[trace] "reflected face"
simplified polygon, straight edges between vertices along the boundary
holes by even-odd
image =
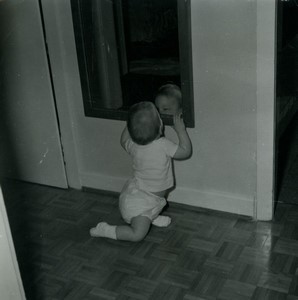
[[[156,98],[155,101],[156,106],[161,114],[169,115],[173,115],[181,111],[181,107],[180,107],[178,99],[174,97],[169,97],[161,95]]]

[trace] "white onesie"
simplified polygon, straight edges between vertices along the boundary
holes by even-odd
[[[139,145],[135,143],[130,139],[126,140],[125,147],[126,151],[132,156],[133,164],[134,176],[138,182],[140,188],[146,191],[153,192],[157,192],[165,190],[173,186],[173,180],[172,161],[171,159],[177,151],[178,145],[167,139],[162,137],[146,145]]]
[[[158,197],[152,193],[166,190],[172,187],[174,183],[172,167],[172,158],[177,151],[178,145],[167,139],[162,137],[146,145],[139,145],[135,143],[130,139],[126,140],[125,147],[126,151],[132,156],[133,162],[134,177],[127,182],[122,191],[120,197],[119,205],[122,216],[126,222],[130,223],[131,218],[141,215],[149,217],[152,220],[157,217],[166,203],[165,199]]]

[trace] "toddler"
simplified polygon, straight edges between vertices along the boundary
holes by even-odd
[[[192,149],[191,142],[180,114],[174,114],[174,128],[177,134],[179,141],[178,145],[174,143],[162,136],[163,124],[158,112],[153,103],[149,102],[141,102],[132,106],[129,112],[127,124],[122,133],[120,142],[123,148],[131,155],[132,159],[134,175],[133,178],[129,179],[123,188],[119,198],[119,206],[121,214],[127,225],[122,225],[116,226],[101,222],[95,227],[90,230],[91,237],[105,237],[113,239],[140,242],[147,234],[150,228],[151,224],[161,227],[167,227],[171,221],[170,217],[159,215],[166,204],[166,197],[168,190],[172,187],[174,183],[172,167],[172,158],[177,159],[185,159],[191,156]]]
[[[174,115],[182,111],[182,94],[180,89],[178,85],[172,84],[166,84],[162,86],[159,89],[155,98],[155,104],[159,110],[160,114],[170,115]]]

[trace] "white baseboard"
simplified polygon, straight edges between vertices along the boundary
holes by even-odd
[[[254,208],[254,200],[237,196],[231,194],[216,192],[202,192],[202,191],[190,188],[184,188],[178,186],[169,196],[168,201],[204,208],[232,213],[248,216],[253,216]]]
[[[231,194],[216,192],[204,192],[190,188],[178,187],[174,191],[170,193],[168,200],[172,202],[184,204],[198,207],[205,208],[248,216],[253,216],[254,208],[254,201],[255,200],[236,196]],[[80,173],[80,177],[82,186],[89,188],[111,191],[116,192],[120,192],[123,186],[128,178],[108,176],[104,175],[88,173]]]
[[[103,190],[111,191],[116,192],[120,192],[125,183],[128,179],[128,178],[103,175],[99,174],[89,173],[84,172],[79,174],[80,178],[81,184],[84,187]]]

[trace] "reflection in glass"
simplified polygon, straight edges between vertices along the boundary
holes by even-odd
[[[186,98],[191,98],[190,77],[191,71],[189,55],[183,53],[184,63],[182,68],[181,61],[181,51],[186,47],[189,40],[189,31],[181,36],[182,29],[187,29],[191,21],[186,19],[189,6],[185,0],[92,0],[71,0],[74,27],[85,111],[86,115],[102,115],[97,113],[104,111],[107,117],[111,117],[115,119],[125,119],[127,110],[131,105],[140,101],[153,101],[160,86],[171,82],[181,87],[183,95],[187,93]],[[113,111],[120,112],[117,116]],[[193,106],[189,104],[188,111]]]

